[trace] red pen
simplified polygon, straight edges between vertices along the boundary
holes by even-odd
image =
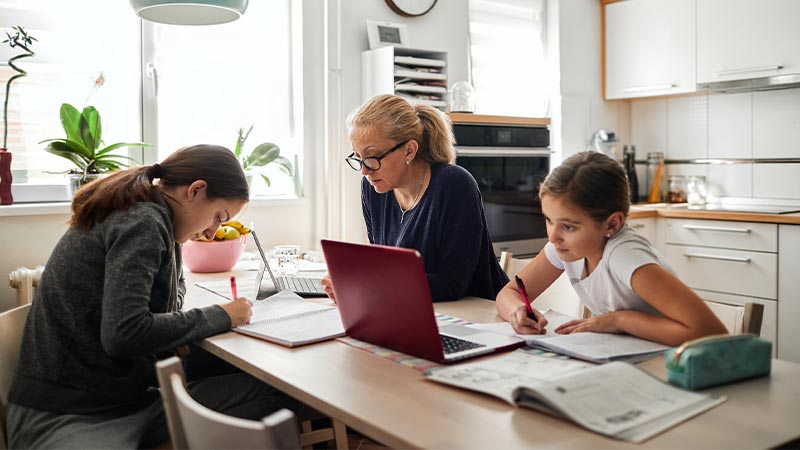
[[[238,295],[236,281],[236,277],[231,275],[230,279],[230,283],[232,295],[232,299],[234,299],[238,298]]]
[[[518,290],[523,299],[525,303],[527,312],[527,316],[534,321],[537,322],[539,321],[533,311],[533,309],[529,300],[523,281],[519,277],[515,275],[515,279]]]

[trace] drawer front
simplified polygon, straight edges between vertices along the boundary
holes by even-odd
[[[778,347],[777,333],[778,325],[778,301],[767,300],[749,297],[705,291],[700,289],[695,289],[696,293],[703,299],[723,303],[735,305],[743,305],[749,302],[764,305],[762,320],[762,325],[760,333],[761,338],[771,341],[773,345],[773,356],[777,357]]]
[[[666,243],[690,245],[760,251],[765,252],[777,252],[777,224],[705,220],[679,219],[667,219],[666,224]]]
[[[665,255],[680,279],[689,286],[695,289],[701,289],[725,293],[771,299],[777,299],[777,254],[729,250],[668,244]]]

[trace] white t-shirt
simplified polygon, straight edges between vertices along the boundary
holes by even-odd
[[[560,260],[553,244],[548,242],[544,248],[548,260],[555,267],[566,272],[569,279],[581,302],[595,315],[622,310],[633,310],[653,315],[662,315],[631,288],[631,278],[636,269],[648,264],[658,264],[671,273],[675,274],[665,259],[652,245],[648,240],[626,225],[607,241],[600,261],[596,269],[586,277],[585,270],[585,258],[571,263]]]

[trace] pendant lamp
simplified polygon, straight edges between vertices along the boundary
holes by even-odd
[[[236,20],[244,14],[248,5],[248,0],[129,0],[137,15],[146,20],[160,23],[176,25],[212,25],[226,23]]]

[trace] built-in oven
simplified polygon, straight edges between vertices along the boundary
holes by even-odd
[[[533,256],[543,248],[547,241],[546,227],[539,199],[539,186],[550,171],[550,133],[547,125],[522,125],[495,123],[461,123],[455,122],[453,126],[456,140],[457,164],[469,171],[477,181],[482,197],[490,236],[493,242],[495,253],[499,256],[502,251],[509,251],[519,257]]]

